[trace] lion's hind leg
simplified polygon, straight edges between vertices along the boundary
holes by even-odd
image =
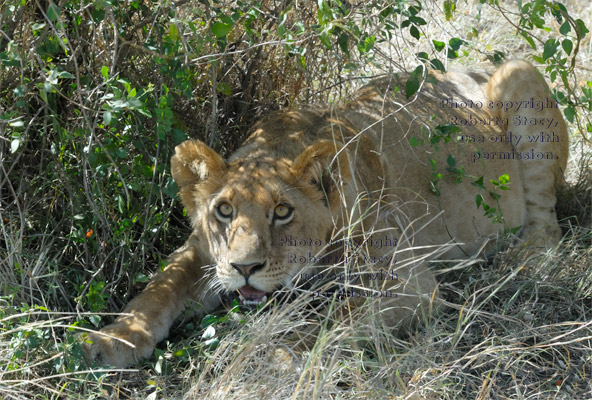
[[[566,126],[561,113],[556,104],[549,96],[549,89],[541,74],[528,62],[521,60],[512,60],[501,66],[491,77],[487,87],[488,107],[494,116],[507,121],[506,137],[512,141],[514,152],[513,157],[520,159],[522,177],[526,206],[526,216],[522,236],[525,240],[545,249],[557,244],[562,236],[555,212],[556,195],[555,190],[563,181],[563,172],[566,166],[568,147],[568,138]]]

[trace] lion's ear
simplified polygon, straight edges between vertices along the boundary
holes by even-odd
[[[307,182],[312,184],[323,196],[327,205],[332,205],[337,198],[338,187],[340,183],[346,183],[350,180],[351,175],[347,153],[343,144],[334,141],[326,140],[318,140],[305,149],[294,161],[291,168],[292,173],[298,183]]]
[[[185,206],[191,209],[195,207],[194,193],[196,186],[200,184],[222,176],[227,167],[225,162],[221,156],[200,140],[188,140],[175,147],[175,154],[171,159],[171,173],[180,191],[180,196],[182,201]]]
[[[221,175],[226,168],[226,164],[221,156],[201,141],[199,140],[188,140],[175,147],[175,154],[171,159],[171,170],[173,178],[179,187],[189,184],[197,184],[203,182],[210,176]]]

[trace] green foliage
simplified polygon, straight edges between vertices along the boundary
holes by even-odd
[[[69,333],[72,327],[67,324],[68,316],[47,315],[49,309],[39,306],[31,307],[24,303],[20,306],[13,306],[14,298],[8,297],[0,297],[0,336],[3,342],[2,356],[3,360],[3,380],[8,381],[19,377],[23,370],[30,372],[34,368],[41,368],[40,373],[45,376],[57,376],[77,373],[85,369],[81,346],[75,337]],[[61,388],[66,392],[80,390],[85,386],[79,381],[70,381]]]
[[[475,195],[476,208],[481,208],[485,211],[484,215],[491,219],[493,223],[505,224],[499,200],[501,197],[500,191],[510,190],[509,186],[510,182],[508,174],[503,174],[496,180],[489,180],[494,189],[489,189],[484,185],[484,176],[478,177],[468,174],[464,165],[458,165],[456,158],[450,153],[446,159],[446,165],[445,169],[449,176],[454,178],[455,183],[461,183],[466,178],[472,179],[471,185],[476,187],[481,191]],[[410,145],[415,146],[430,146],[437,154],[440,150],[439,143],[447,143],[456,140],[457,136],[461,131],[460,126],[449,124],[436,125],[432,130],[421,129],[425,136],[422,138],[410,137]],[[440,198],[441,194],[438,184],[445,176],[435,159],[429,159],[432,172],[432,176],[430,181],[431,191]],[[486,192],[496,205],[489,204],[480,192]]]
[[[491,179],[490,183],[494,186],[493,190],[487,189],[484,184],[484,177],[482,176],[470,183],[484,192],[485,190],[494,201],[496,205],[488,204],[482,194],[478,193],[475,197],[475,201],[477,208],[483,208],[485,213],[484,215],[492,220],[492,223],[496,223],[503,224],[508,228],[505,223],[499,200],[500,200],[501,195],[498,190],[506,191],[511,189],[506,185],[510,185],[510,179],[508,174],[503,174],[497,180]]]
[[[592,81],[587,81],[585,86],[578,85],[575,68],[577,56],[581,45],[589,32],[584,22],[571,16],[564,4],[556,1],[542,0],[518,2],[519,20],[513,23],[518,33],[536,53],[531,57],[537,62],[546,66],[545,71],[553,82],[559,79],[562,86],[553,89],[552,96],[559,105],[564,107],[564,114],[567,121],[576,124],[581,135],[589,141],[588,134],[592,132],[592,123],[585,112],[577,113],[576,110],[592,111],[592,97],[589,89],[592,85]],[[548,16],[559,26],[559,37],[552,37],[545,40],[539,37],[539,32],[550,32],[552,28],[548,27]],[[479,0],[483,3],[489,3],[494,7],[503,12],[496,0]]]

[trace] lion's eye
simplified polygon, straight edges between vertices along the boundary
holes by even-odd
[[[219,204],[216,208],[216,213],[219,219],[223,219],[226,220],[232,217],[233,211],[233,207],[229,204],[224,202],[224,203]]]
[[[285,221],[289,220],[292,216],[293,212],[292,208],[284,204],[280,204],[275,207],[274,212],[274,219],[277,220],[281,221]]]

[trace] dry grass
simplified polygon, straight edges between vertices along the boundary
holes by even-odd
[[[89,87],[68,92],[66,84],[55,108],[44,106],[38,95],[27,97],[29,118],[19,133],[23,139],[17,152],[9,151],[13,140],[5,117],[0,126],[0,399],[116,398],[125,399],[228,399],[232,398],[293,399],[583,399],[592,397],[592,199],[591,149],[572,125],[572,153],[565,191],[561,191],[557,208],[565,236],[561,246],[541,259],[537,268],[526,268],[520,261],[521,247],[501,253],[492,260],[470,259],[432,265],[438,271],[447,308],[436,316],[428,312],[420,327],[401,339],[391,334],[378,324],[377,313],[384,311],[369,301],[364,316],[354,319],[320,316],[306,294],[286,304],[248,316],[220,311],[213,338],[203,338],[204,329],[190,317],[176,324],[169,340],[160,344],[154,358],[129,371],[89,370],[82,360],[79,346],[73,339],[74,331],[94,328],[88,312],[95,305],[103,311],[117,311],[142,286],[142,275],[158,268],[159,260],[187,235],[182,216],[162,190],[166,185],[167,173],[158,169],[169,154],[147,153],[156,164],[141,180],[151,180],[155,188],[130,201],[145,203],[137,217],[146,223],[133,230],[119,230],[126,218],[112,215],[118,206],[111,196],[126,175],[111,172],[121,164],[113,162],[108,177],[89,167],[82,149],[89,141],[58,138],[79,128],[89,129],[89,139],[104,146],[111,134],[96,125],[102,121],[102,96],[112,92],[101,77],[100,65],[118,65],[121,76],[135,83],[149,75],[151,81],[175,85],[154,65],[151,50],[115,43],[109,23],[103,22],[97,26],[77,64]],[[368,77],[393,70],[410,69],[416,61],[410,37],[402,35],[381,46],[374,58],[356,70],[344,71],[342,59],[328,63],[309,41],[308,70],[297,69],[277,42],[255,48],[240,42],[233,57],[220,56],[217,82],[226,82],[241,95],[219,96],[217,138],[207,129],[214,106],[209,59],[189,53],[186,64],[196,73],[192,100],[175,91],[175,124],[187,128],[189,135],[212,139],[220,151],[229,152],[244,139],[244,127],[270,109],[298,102],[330,102],[344,99],[351,88]],[[428,51],[431,39],[446,41],[454,36],[468,40],[467,53],[449,67],[491,67],[487,59],[500,49],[510,56],[524,57],[531,49],[517,36],[509,21],[491,7],[459,2],[456,17],[447,22],[440,10],[441,2],[427,2],[423,14],[427,22],[421,44]],[[41,59],[27,65],[25,53],[19,75],[0,71],[1,113],[17,119],[17,105],[4,103],[5,95],[37,76],[29,91],[43,83],[47,72]],[[37,36],[23,28],[21,35],[9,21],[35,21],[44,5],[15,9],[12,20],[6,9],[2,10],[3,47],[11,35],[26,48],[37,48],[49,30]],[[592,80],[592,43],[589,35],[581,45],[575,71],[581,82]],[[306,350],[294,350],[293,334],[314,328],[319,336]],[[592,5],[573,0],[565,3],[569,11],[591,25]],[[134,21],[139,44],[150,36],[140,25],[151,26],[170,10],[158,8],[150,21]],[[136,116],[127,119],[136,135],[157,127],[154,120],[132,123]],[[193,6],[180,2],[177,18],[195,17]],[[52,62],[68,69],[73,61],[65,57]],[[552,23],[542,40],[557,34],[559,28]],[[121,61],[108,57],[118,50],[128,55]],[[168,139],[159,143],[165,153],[174,144]],[[73,102],[84,102],[79,115],[71,109]],[[511,11],[515,3],[507,2],[501,5]],[[311,8],[306,18],[317,18]],[[103,183],[115,175],[112,186]],[[197,26],[196,36],[205,32]],[[157,139],[149,137],[147,147]]]

